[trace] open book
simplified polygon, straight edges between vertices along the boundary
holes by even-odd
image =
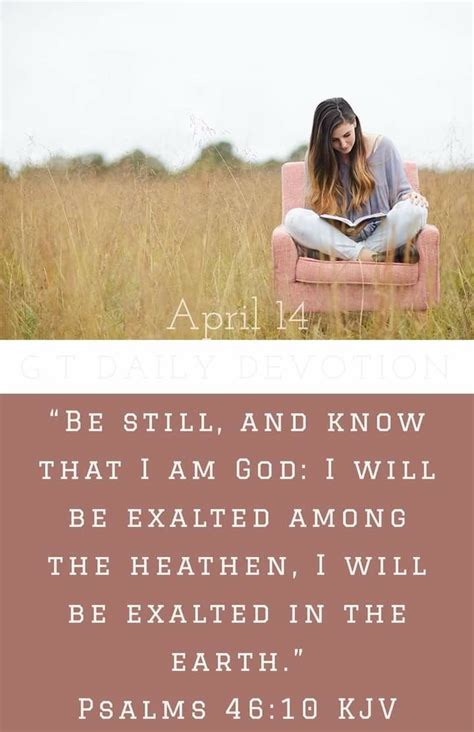
[[[386,217],[387,214],[379,212],[379,213],[372,214],[360,217],[354,221],[352,221],[346,218],[335,215],[325,214],[321,214],[320,218],[336,221],[346,224],[349,228],[354,228],[358,227],[362,223]]]

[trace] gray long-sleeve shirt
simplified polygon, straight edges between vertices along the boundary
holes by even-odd
[[[391,140],[384,136],[378,143],[375,150],[368,156],[367,161],[375,180],[375,187],[366,204],[355,212],[350,206],[343,215],[347,218],[353,220],[362,216],[380,212],[387,213],[401,198],[405,194],[412,190],[405,173],[401,157]],[[340,160],[339,174],[341,183],[345,190],[347,201],[351,200],[350,191],[349,164]],[[381,221],[371,221],[357,236],[357,241],[363,241],[376,229]],[[307,205],[309,190],[308,163],[306,154],[305,161],[305,207],[311,208]]]

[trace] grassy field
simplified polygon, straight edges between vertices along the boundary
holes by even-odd
[[[256,297],[259,331],[239,329],[240,318],[235,319],[233,330],[218,328],[207,335],[217,338],[273,338],[463,339],[472,338],[473,247],[472,228],[472,171],[420,171],[420,189],[430,203],[429,219],[441,232],[441,305],[427,312],[339,313],[312,316],[308,328],[302,332],[295,323],[285,331],[278,330],[278,315],[273,293],[270,245],[271,231],[281,221],[279,171],[255,169],[236,174],[223,170],[161,180],[111,174],[63,176],[37,172],[1,182],[2,206],[2,244],[0,269],[2,306],[1,338],[14,339],[124,339],[203,338],[203,313],[213,311],[222,314],[247,308],[249,326]],[[183,297],[197,327],[194,331],[188,318],[177,318],[175,331],[168,329]],[[217,315],[208,321],[218,327]]]

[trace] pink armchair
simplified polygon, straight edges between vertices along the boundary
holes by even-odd
[[[439,301],[439,231],[435,226],[427,224],[419,234],[416,241],[420,261],[414,264],[361,262],[357,261],[330,261],[318,260],[299,255],[296,245],[282,223],[272,233],[272,249],[276,298],[282,301],[285,311],[294,310],[303,302],[305,311],[312,312],[378,310],[394,308],[425,310]],[[282,165],[282,221],[290,209],[304,206],[304,162],[292,162]],[[415,162],[405,162],[404,167],[409,181],[414,190],[419,191],[418,171]]]

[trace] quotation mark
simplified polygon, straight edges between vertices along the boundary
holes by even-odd
[[[301,648],[295,648],[294,651],[294,656],[298,658],[300,658],[301,657],[303,653],[303,649]],[[288,667],[286,665],[283,670],[286,672],[288,671]]]
[[[58,417],[59,415],[59,409],[55,408],[56,409],[51,409],[50,412],[49,416],[52,417]]]

